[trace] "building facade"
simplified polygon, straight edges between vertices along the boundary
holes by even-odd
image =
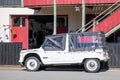
[[[1,17],[0,20],[0,42],[25,42],[23,38],[22,40],[23,36],[20,37],[22,38],[18,38],[20,39],[15,41],[13,40],[12,40],[14,36],[14,35],[17,31],[12,30],[13,20],[13,15],[16,16],[29,15],[33,15],[34,14],[34,10],[28,8],[24,8],[21,6],[21,2],[23,1],[19,0],[9,0],[11,1],[5,0],[0,0],[0,14],[1,12],[0,17]],[[27,45],[23,43],[23,45],[26,45],[27,47]],[[28,37],[26,36],[28,35],[24,36],[24,37]]]
[[[24,0],[24,2],[22,0],[15,3],[15,4],[19,4],[17,6],[8,6],[8,4],[9,3],[9,5],[13,3],[9,2],[7,3],[6,2],[7,6],[5,6],[5,0],[1,0],[1,5],[3,2],[4,4],[0,9],[1,12],[0,17],[2,17],[0,20],[1,25],[0,32],[1,32],[0,37],[0,41],[3,42],[22,42],[23,44],[23,49],[34,48],[40,47],[40,46],[44,40],[44,38],[46,35],[53,34],[53,29],[54,31],[53,24],[53,0]],[[120,42],[120,35],[119,31],[120,25],[120,20],[119,16],[120,12],[120,1],[118,0],[85,0],[85,6],[86,4],[85,11],[85,23],[86,23],[85,27],[84,27],[86,31],[103,31],[106,35],[107,41],[110,42]],[[57,29],[56,33],[66,33],[80,31],[80,29],[82,26],[82,0],[57,0]],[[23,4],[24,4],[24,9],[23,7],[22,3]]]

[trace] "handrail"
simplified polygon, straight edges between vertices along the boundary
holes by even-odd
[[[87,28],[85,29],[85,31],[87,30],[90,28],[94,25],[92,23],[97,19],[98,19],[97,21],[99,20],[99,21],[102,20],[106,16],[117,9],[118,8],[119,10],[120,4],[119,4],[120,0],[119,0],[111,6],[101,13],[96,17],[86,24],[84,27],[82,27],[76,31],[76,33],[81,31],[82,29],[85,28],[86,26],[88,26]],[[102,16],[103,14],[104,16]],[[102,17],[101,16],[102,16]],[[99,18],[100,17],[100,18]],[[98,18],[99,18],[99,19]],[[92,25],[91,25],[92,24]],[[88,26],[89,25],[89,26]]]
[[[11,30],[10,29],[9,25],[4,25],[2,26],[5,27],[7,26],[7,28],[3,28],[5,29],[0,33],[0,40],[3,38],[7,37],[5,36],[1,36],[6,33],[7,30]]]
[[[120,7],[120,5],[116,6],[115,8],[110,11],[108,13],[104,14],[105,15],[99,18],[98,20],[96,20],[98,22],[105,18],[107,15],[115,11],[114,10],[117,10],[117,8],[119,8]],[[92,24],[89,26],[85,30],[87,30],[90,29],[94,25]],[[96,26],[96,24],[94,26]],[[95,21],[95,20],[94,20]],[[93,22],[92,23],[93,23]],[[96,23],[96,22],[95,22]]]
[[[100,21],[101,20],[106,16],[111,13],[115,10],[120,7],[120,5],[117,6],[106,14],[99,19],[97,20]]]
[[[5,26],[3,27],[8,26],[8,28],[4,28],[4,32],[3,30],[0,34],[1,35],[8,29],[10,29],[9,25],[2,25]]]

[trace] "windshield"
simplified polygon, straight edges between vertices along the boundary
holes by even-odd
[[[50,50],[63,50],[64,48],[64,41],[65,43],[64,39],[65,41],[64,36],[53,36],[51,37],[47,37],[45,42],[43,46],[45,48],[43,49]]]

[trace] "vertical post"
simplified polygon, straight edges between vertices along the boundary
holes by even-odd
[[[96,24],[95,18],[93,21],[93,32],[95,32],[95,28]]]
[[[21,0],[21,7],[24,7],[24,0]]]
[[[57,22],[57,11],[56,4],[56,0],[54,0],[54,30],[53,34],[56,34]]]
[[[84,25],[85,27],[85,0],[82,0],[82,32],[86,31],[85,30]]]

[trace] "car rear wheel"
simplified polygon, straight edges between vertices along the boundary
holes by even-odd
[[[97,59],[88,59],[86,60],[85,61],[84,66],[86,71],[89,72],[98,72],[100,69],[100,61]]]
[[[39,70],[41,63],[38,58],[34,57],[31,57],[27,58],[25,62],[25,66],[28,71],[35,71]]]

